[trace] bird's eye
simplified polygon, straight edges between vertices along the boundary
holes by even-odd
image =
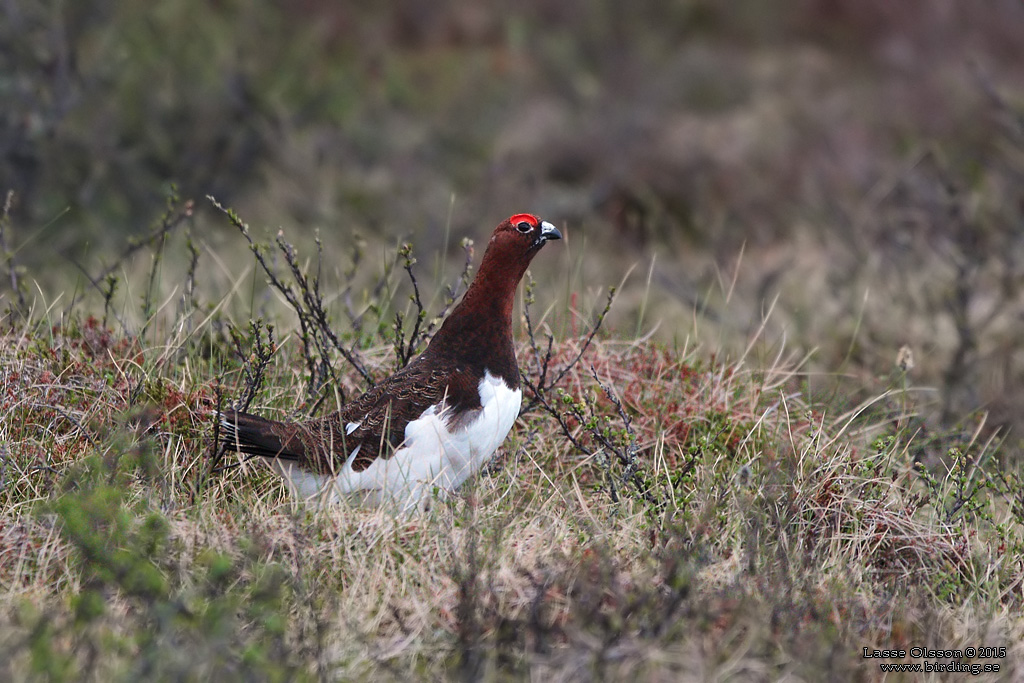
[[[516,224],[516,228],[519,232],[524,233],[528,233],[532,230],[533,226],[529,223],[525,221],[523,221]]]

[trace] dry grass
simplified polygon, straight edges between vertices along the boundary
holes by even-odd
[[[967,440],[948,456],[949,469],[916,465],[918,444],[906,382],[845,414],[829,414],[806,399],[807,377],[781,347],[755,335],[744,355],[728,360],[703,347],[677,348],[598,337],[585,349],[586,315],[578,318],[579,336],[554,341],[547,364],[567,372],[521,420],[492,467],[454,500],[408,519],[343,505],[315,511],[295,504],[264,465],[247,462],[207,477],[211,430],[208,414],[218,395],[217,378],[237,393],[254,359],[216,333],[216,315],[189,326],[168,319],[167,306],[142,338],[113,333],[92,319],[8,316],[0,358],[0,479],[1,673],[12,680],[34,675],[58,680],[155,678],[442,679],[650,680],[883,678],[877,660],[863,658],[861,649],[1007,647],[1006,658],[970,660],[1001,665],[993,680],[1012,680],[1022,672],[1022,486],[999,464],[997,441]],[[268,361],[255,408],[292,410],[308,386],[301,344],[284,343]],[[356,346],[361,362],[377,377],[394,367],[391,350]],[[527,380],[539,382],[545,343],[520,349]],[[351,367],[340,380],[351,390],[361,383]]]
[[[315,1],[297,13],[269,4],[238,7],[184,0],[155,15],[127,2],[50,8],[15,2],[6,11],[13,106],[0,133],[11,164],[1,165],[0,258],[0,609],[0,680],[169,679],[942,680],[962,674],[887,674],[862,649],[1007,647],[987,681],[1024,677],[1021,391],[1022,155],[1020,3],[878,2],[568,4],[538,0],[514,8],[472,1],[351,8]],[[253,410],[283,418],[322,412],[363,387],[407,358],[458,285],[465,256],[451,241],[524,206],[567,228],[523,302],[538,301],[516,327],[526,379],[539,388],[492,467],[453,501],[406,520],[358,508],[300,509],[263,464],[216,459],[208,415],[218,401],[253,401]],[[211,192],[264,224],[251,230],[262,265],[224,214],[202,198]],[[417,238],[421,302],[409,302],[402,239]],[[172,177],[184,191],[144,230]],[[602,316],[608,286],[632,266],[610,314]],[[281,224],[296,250],[272,239]],[[905,345],[916,365],[894,362]]]

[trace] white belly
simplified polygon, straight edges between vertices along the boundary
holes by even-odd
[[[317,475],[301,472],[278,461],[276,469],[287,479],[294,492],[301,498],[319,498],[325,502],[361,492],[370,504],[393,503],[402,511],[409,511],[424,504],[435,489],[443,496],[457,488],[486,464],[509,433],[519,413],[522,395],[521,389],[510,389],[502,379],[487,372],[479,385],[481,408],[466,420],[450,420],[446,410],[433,406],[406,427],[404,444],[389,458],[379,458],[363,471],[355,472],[351,466],[356,454],[352,453],[340,472],[334,476]]]

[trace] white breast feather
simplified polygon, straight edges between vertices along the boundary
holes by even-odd
[[[487,372],[479,384],[481,408],[477,415],[467,423],[456,422],[453,430],[449,432],[447,410],[432,406],[406,426],[404,444],[391,458],[379,458],[363,471],[357,473],[351,468],[356,451],[350,454],[340,472],[333,477],[306,473],[275,460],[276,468],[289,482],[294,492],[302,498],[320,497],[327,502],[352,493],[364,492],[368,502],[375,505],[389,500],[398,505],[401,511],[409,511],[421,505],[435,488],[443,494],[453,491],[482,468],[505,439],[519,414],[522,395],[521,389],[512,390],[501,378]]]

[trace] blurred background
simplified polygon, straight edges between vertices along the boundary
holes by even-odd
[[[172,186],[195,206],[186,228],[202,245],[204,263],[251,258],[237,231],[204,197],[214,195],[265,236],[281,230],[297,242],[318,230],[340,270],[353,240],[390,245],[412,238],[420,256],[445,251],[458,272],[458,237],[472,236],[480,247],[493,225],[513,212],[533,211],[565,228],[575,286],[592,298],[630,273],[610,320],[613,335],[679,344],[694,337],[723,350],[742,350],[764,323],[760,363],[779,353],[804,362],[806,392],[832,395],[839,384],[849,405],[904,381],[896,357],[904,345],[914,354],[906,376],[923,429],[946,433],[999,426],[1019,453],[1024,419],[1024,364],[1024,4],[1017,0],[780,0],[595,2],[579,0],[388,2],[182,0],[142,3],[125,0],[0,1],[0,189],[15,192],[5,225],[6,253],[49,299],[93,276],[160,220]],[[202,268],[211,300],[226,295],[234,267]],[[532,268],[539,281],[554,281],[562,269],[555,255]]]

